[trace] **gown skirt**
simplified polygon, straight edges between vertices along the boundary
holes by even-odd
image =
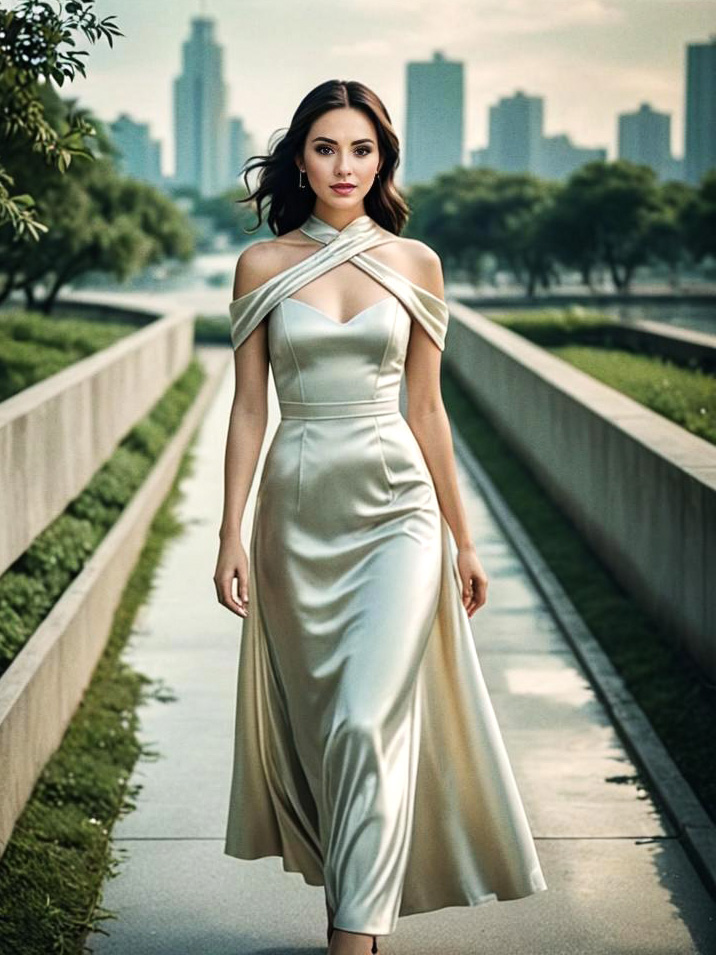
[[[282,416],[267,452],[258,485],[249,552],[249,616],[243,621],[238,674],[234,756],[224,853],[244,860],[279,855],[285,870],[300,873],[309,885],[324,886],[337,928],[379,936],[394,932],[398,917],[442,908],[521,898],[547,888],[522,802],[481,671],[461,593],[454,538],[439,509],[433,481],[414,434],[399,410],[399,390],[412,320],[419,320],[442,351],[448,319],[446,304],[363,251],[386,241],[369,215],[360,216],[340,231],[311,213],[301,229],[323,245],[315,254],[230,304],[233,346],[238,348],[262,319],[267,317],[269,354]],[[373,276],[390,294],[343,324],[289,294],[337,264],[349,260]]]

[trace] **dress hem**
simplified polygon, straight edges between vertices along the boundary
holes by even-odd
[[[495,892],[484,894],[476,898],[461,896],[459,900],[449,901],[434,905],[430,904],[423,907],[411,907],[399,912],[397,918],[404,918],[413,915],[439,911],[446,908],[459,907],[468,907],[472,908],[492,902],[499,902],[518,901],[548,890],[549,886],[544,881],[540,869],[533,877],[533,887],[528,891],[521,894],[500,897]],[[300,875],[305,883],[310,886],[324,887],[324,881],[314,881],[306,875],[304,871],[297,866],[293,867],[280,853],[261,853],[254,855],[242,855],[225,847],[224,854],[245,861],[255,861],[260,859],[277,858],[281,860],[283,872]],[[350,928],[343,926],[335,927],[364,934],[385,935],[391,934],[396,930],[395,926],[389,930],[378,928]]]

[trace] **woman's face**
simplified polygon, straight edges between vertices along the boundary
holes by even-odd
[[[354,216],[357,210],[364,211],[364,198],[374,184],[375,176],[381,165],[376,132],[373,123],[363,111],[350,107],[331,109],[312,123],[305,141],[303,160],[297,158],[297,168],[305,170],[303,180],[307,180],[316,195],[316,214],[320,216],[331,210],[335,213],[349,213]],[[354,187],[343,192],[332,188],[342,182]]]

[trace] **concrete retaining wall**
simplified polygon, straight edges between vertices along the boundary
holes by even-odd
[[[445,364],[569,517],[617,579],[654,618],[664,624],[675,641],[683,645],[712,680],[716,680],[716,486],[716,448],[613,389],[459,303],[451,302],[451,322],[444,355]]]
[[[0,404],[0,574],[25,550],[35,537],[49,525],[79,493],[135,423],[143,418],[190,362],[193,351],[193,311],[181,310],[158,317],[149,325],[121,339],[113,345],[28,388]]]

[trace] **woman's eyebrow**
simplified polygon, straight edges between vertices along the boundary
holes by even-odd
[[[325,136],[316,136],[312,141],[322,140],[330,143],[336,145],[339,143],[335,140]],[[355,145],[361,143],[373,143],[374,141],[370,138],[365,138],[361,139],[355,140],[350,145]]]

